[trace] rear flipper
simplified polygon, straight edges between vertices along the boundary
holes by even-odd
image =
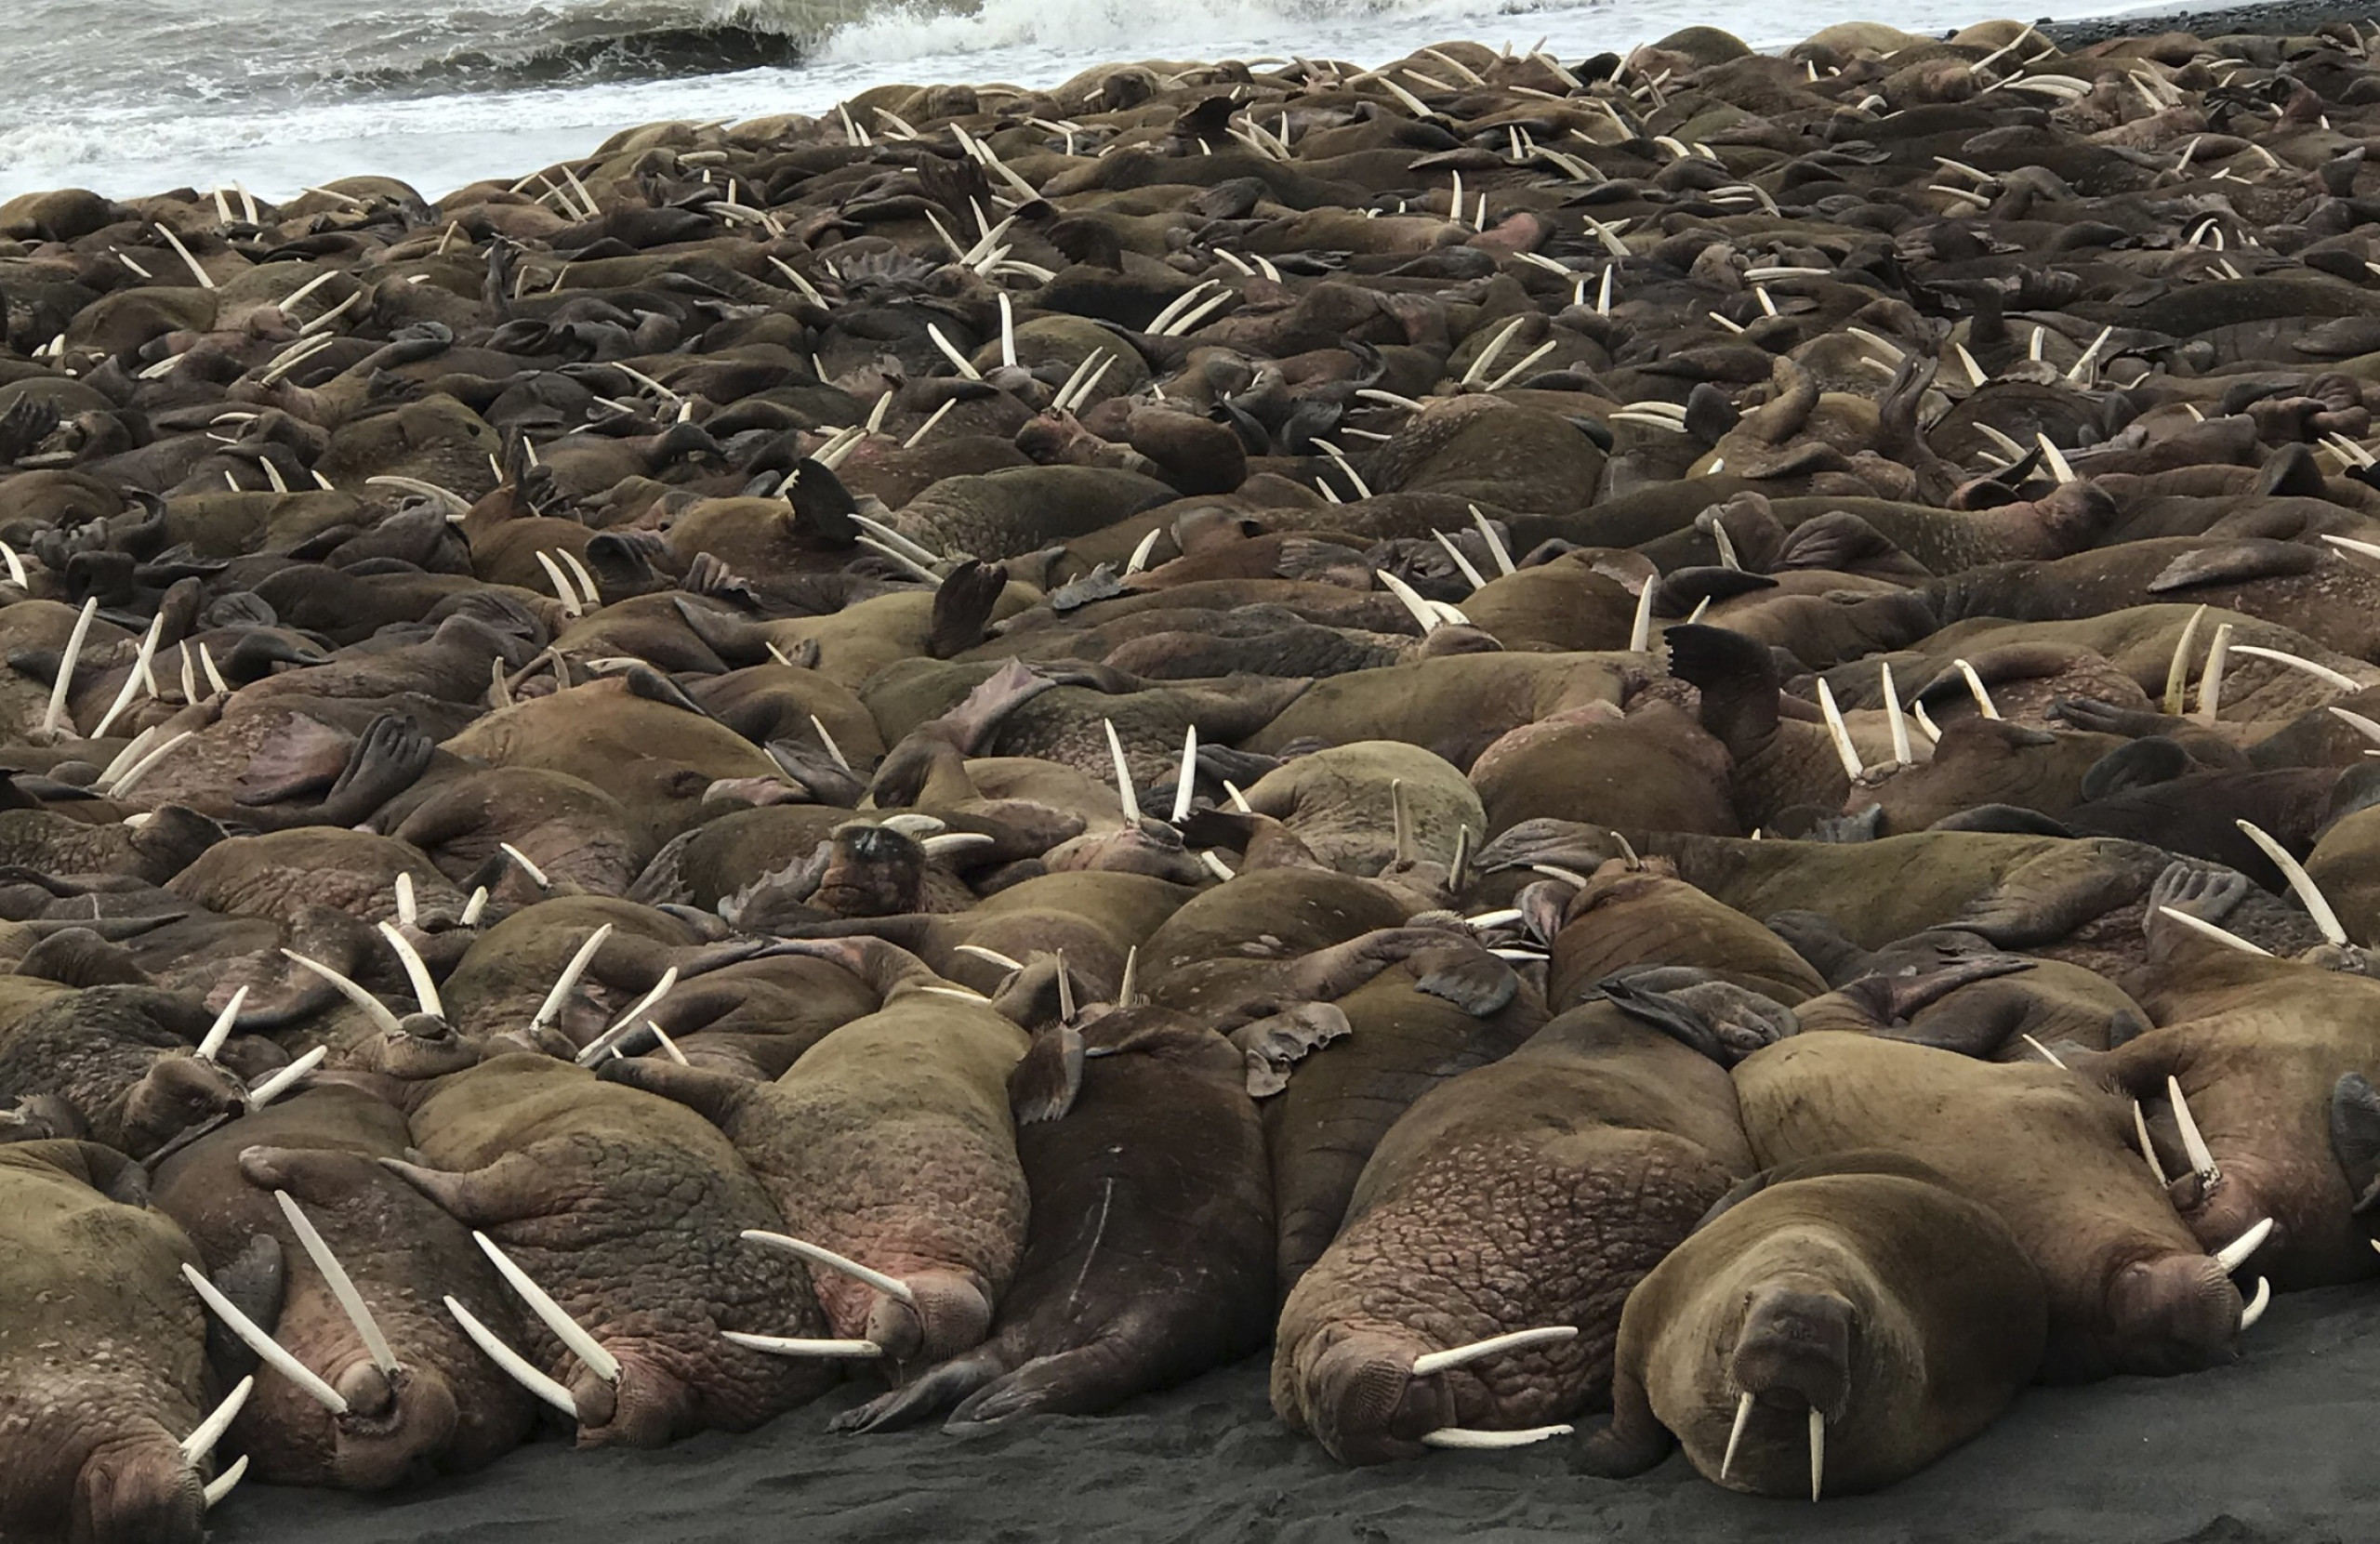
[[[988,1352],[980,1350],[932,1368],[906,1385],[837,1415],[829,1422],[829,1430],[846,1432],[889,1432],[915,1426],[977,1391],[1000,1375],[1004,1366]]]
[[[991,1424],[1029,1415],[1097,1414],[1157,1385],[1147,1366],[1126,1355],[1109,1339],[1038,1358],[977,1390],[952,1411],[946,1428]]]

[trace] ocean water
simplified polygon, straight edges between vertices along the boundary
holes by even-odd
[[[1872,16],[1912,30],[1939,30],[1984,19],[1976,0],[8,0],[0,8],[0,194],[78,185],[119,198],[174,188],[243,185],[268,197],[363,172],[400,177],[431,198],[482,177],[518,175],[588,152],[617,128],[661,119],[731,120],[790,112],[820,113],[851,93],[883,81],[1052,84],[1101,60],[1318,55],[1374,64],[1450,37],[1549,47],[1566,59],[1636,45],[1693,23],[1725,26],[1758,46],[1781,46],[1833,21]],[[2122,0],[2053,0],[2049,15],[2102,15],[2126,8]]]

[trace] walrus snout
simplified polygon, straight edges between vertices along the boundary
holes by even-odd
[[[1845,1415],[1850,1397],[1851,1349],[1856,1328],[1856,1311],[1846,1300],[1833,1293],[1774,1287],[1756,1295],[1748,1311],[1730,1366],[1736,1387],[1769,1404],[1783,1403],[1779,1396],[1792,1395],[1834,1421]]]
[[[920,1272],[901,1278],[913,1300],[907,1302],[879,1293],[868,1314],[866,1336],[895,1361],[941,1361],[980,1344],[990,1328],[991,1311],[990,1298],[976,1283],[956,1273]]]
[[[1351,1335],[1337,1339],[1316,1359],[1307,1377],[1305,1410],[1315,1435],[1333,1456],[1348,1465],[1366,1465],[1420,1457],[1427,1450],[1421,1439],[1425,1433],[1457,1424],[1454,1400],[1442,1377],[1414,1377],[1415,1349],[1400,1340],[1379,1335]]]
[[[147,1075],[131,1091],[125,1105],[123,1142],[127,1155],[146,1158],[177,1135],[214,1115],[237,1113],[245,1107],[246,1090],[232,1075],[218,1063],[191,1055],[174,1054],[160,1057]]]
[[[2234,1359],[2243,1304],[2223,1264],[2212,1256],[2175,1254],[2126,1266],[2116,1279],[2110,1295],[2117,1369],[2149,1376],[2169,1376],[2225,1364]]]
[[[681,1380],[610,1344],[604,1348],[619,1354],[620,1366],[616,1380],[608,1382],[583,1367],[569,1387],[579,1422],[576,1444],[580,1447],[613,1445],[657,1449],[692,1428],[694,1422],[690,1391]]]

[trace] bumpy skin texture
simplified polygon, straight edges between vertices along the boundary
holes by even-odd
[[[1622,1316],[1614,1373],[1612,1423],[1585,1445],[1586,1468],[1632,1473],[1665,1454],[1673,1432],[1704,1477],[1743,1492],[1785,1497],[1810,1494],[1807,1412],[1817,1408],[1826,1419],[1822,1493],[1834,1496],[1882,1488],[1916,1471],[1982,1430],[2029,1381],[2043,1347],[2047,1311],[2039,1277],[2008,1231],[1990,1210],[1950,1191],[1924,1166],[1892,1154],[1855,1154],[1771,1171],[1739,1188],[1730,1201],[1637,1286]],[[1755,1397],[1732,1464],[1726,1462],[1740,1394]],[[1840,1341],[1826,1333],[1829,1323],[1848,1324]]]
[[[838,1422],[870,1428],[906,1423],[959,1400],[952,1423],[992,1422],[1030,1414],[1091,1414],[1250,1353],[1265,1341],[1274,1310],[1272,1207],[1262,1131],[1247,1092],[1242,1056],[1225,1038],[1184,1017],[1144,1006],[1098,1018],[1081,1031],[1080,1087],[1064,1115],[1018,1127],[1018,1155],[1031,1189],[1032,1216],[1023,1258],[985,1343]],[[1038,1042],[1011,1087],[1022,1100],[1024,1070],[1039,1071],[1055,1045]]]
[[[395,916],[393,887],[398,873],[409,874],[424,908],[459,912],[466,898],[415,849],[388,838],[341,829],[312,827],[229,840],[215,845],[165,886],[174,893],[223,915],[267,917],[291,927],[307,907],[328,904],[373,924]]]
[[[0,1025],[0,1088],[22,1095],[56,1094],[73,1105],[95,1140],[139,1158],[151,1155],[187,1128],[243,1107],[245,1089],[228,1071],[191,1054],[209,1018],[194,1000],[141,987],[109,986],[72,992],[39,983],[10,983],[16,1006]]]
[[[1289,1295],[1277,1331],[1271,1380],[1274,1407],[1292,1428],[1311,1432],[1342,1461],[1359,1464],[1419,1456],[1423,1433],[1441,1427],[1513,1428],[1559,1420],[1601,1396],[1609,1381],[1613,1341],[1626,1295],[1727,1189],[1753,1170],[1724,1070],[1600,1001],[1555,1018],[1511,1057],[1457,1078],[1419,1100],[1380,1144],[1357,1186],[1344,1231]],[[1422,1379],[1409,1376],[1415,1355],[1514,1330],[1566,1324],[1579,1326],[1575,1339],[1513,1352]]]
[[[268,1369],[232,1429],[258,1481],[367,1490],[482,1467],[528,1435],[531,1398],[481,1353],[442,1305],[450,1293],[483,1323],[519,1343],[514,1303],[462,1226],[375,1159],[403,1156],[411,1138],[400,1112],[353,1087],[328,1085],[291,1096],[195,1142],[159,1167],[154,1203],[186,1228],[211,1274],[235,1263],[260,1235],[277,1243],[284,1272],[280,1318],[269,1326],[278,1342],[350,1400],[350,1413],[337,1417]],[[290,1193],[346,1269],[402,1366],[394,1376],[383,1374],[293,1233],[271,1192]]]
[[[1558,1011],[1588,998],[1600,980],[1635,965],[1694,966],[1790,1007],[1826,991],[1826,983],[1767,928],[1673,877],[1666,861],[1655,859],[1633,870],[1624,860],[1614,860],[1589,877],[1589,884],[1573,894],[1563,913],[1561,929],[1553,941],[1547,989],[1549,1006]]]
[[[484,1036],[525,1032],[565,966],[592,933],[608,923],[615,930],[590,964],[589,974],[553,1022],[575,1043],[583,1043],[607,1026],[614,1013],[636,999],[632,994],[609,1011],[596,994],[612,961],[693,944],[694,933],[676,918],[633,903],[600,896],[568,896],[528,906],[481,932],[440,990],[451,1022],[466,1036]]]
[[[1396,858],[1391,785],[1399,782],[1411,812],[1412,857],[1444,861],[1451,851],[1457,832],[1467,825],[1475,843],[1487,836],[1488,819],[1477,796],[1457,769],[1424,749],[1393,742],[1368,742],[1333,747],[1301,757],[1266,774],[1245,792],[1254,812],[1279,819],[1328,867],[1366,877],[1381,873]]]
[[[1012,1277],[1024,1243],[1029,1201],[1007,1103],[1006,1078],[1028,1046],[1025,1033],[985,1005],[904,992],[880,1011],[844,1025],[814,1044],[775,1084],[756,1084],[647,1060],[608,1067],[605,1076],[686,1100],[719,1122],[782,1211],[785,1231],[907,1283],[919,1300],[914,1312],[855,1278],[826,1269],[813,1273],[817,1297],[837,1336],[872,1339],[897,1362],[947,1358],[978,1343],[988,1330],[992,1307]]]
[[[413,1113],[413,1136],[432,1175],[408,1174],[461,1222],[483,1230],[624,1365],[619,1386],[607,1388],[526,1313],[518,1350],[575,1393],[580,1445],[657,1445],[703,1428],[746,1431],[818,1393],[836,1378],[831,1366],[754,1353],[722,1339],[721,1329],[810,1338],[823,1333],[806,1273],[796,1260],[741,1241],[743,1229],[778,1229],[777,1212],[729,1142],[693,1113],[545,1056],[514,1053],[444,1080]]]
[[[1335,873],[1303,868],[1255,869],[1188,900],[1150,935],[1140,955],[1140,981],[1153,1001],[1194,1015],[1209,1005],[1239,998],[1250,982],[1302,955],[1403,923],[1411,912],[1381,887]]]
[[[93,1183],[122,1185],[129,1167],[120,1155],[87,1143],[45,1141],[0,1148],[0,1299],[11,1306],[0,1319],[0,1436],[9,1461],[0,1468],[0,1535],[13,1540],[67,1539],[73,1544],[196,1544],[202,1536],[204,1471],[186,1466],[176,1445],[199,1424],[205,1379],[205,1327],[200,1304],[178,1273],[197,1254],[178,1228],[159,1213],[109,1200]]]
[[[2049,1302],[2049,1339],[2041,1376],[2052,1381],[2082,1381],[2119,1372],[2165,1376],[2228,1362],[2233,1357],[2242,1301],[2219,1263],[2204,1253],[2132,1146],[2130,1104],[2074,1073],[2050,1065],[1986,1063],[1946,1051],[1858,1035],[1821,1032],[1802,1035],[1751,1055],[1735,1069],[1746,1132],[1765,1164],[1792,1163],[1861,1148],[1885,1149],[1933,1165],[1955,1190],[1998,1212],[2042,1275]]]

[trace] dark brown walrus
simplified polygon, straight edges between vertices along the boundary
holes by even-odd
[[[1774,1168],[1738,1187],[1631,1295],[1621,1321],[1613,1373],[1613,1419],[1583,1445],[1579,1467],[1616,1479],[1648,1470],[1677,1442],[1704,1476],[1732,1488],[1767,1496],[1844,1494],[1878,1489],[1914,1472],[1982,1430],[2030,1379],[2046,1340],[2046,1303],[2039,1274],[1996,1214],[1952,1191],[1937,1172],[1898,1153],[1856,1151]]]

